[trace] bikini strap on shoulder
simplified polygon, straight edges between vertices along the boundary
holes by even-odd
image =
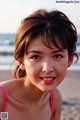
[[[53,115],[54,109],[54,94],[52,90],[50,93],[50,104],[52,113]]]
[[[4,94],[4,101],[3,108],[2,112],[6,112],[6,107],[7,97],[7,93],[5,88],[1,85],[0,86],[0,87]]]

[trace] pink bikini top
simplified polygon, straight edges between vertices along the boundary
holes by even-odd
[[[52,90],[50,93],[50,104],[52,115],[51,120],[55,120],[53,119],[54,107],[54,95]]]
[[[0,87],[4,94],[4,102],[2,112],[6,112],[6,106],[7,98],[7,94],[6,89],[2,86],[0,84]]]
[[[0,87],[4,94],[4,102],[2,112],[6,112],[6,108],[7,100],[7,93],[5,88],[1,85],[0,86]],[[50,104],[52,115],[53,116],[54,106],[54,95],[52,90],[50,93]],[[53,117],[52,118],[51,116],[51,120],[53,120]]]

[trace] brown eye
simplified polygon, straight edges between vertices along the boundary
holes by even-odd
[[[35,60],[40,60],[41,57],[37,55],[34,55],[30,57],[32,58],[30,59]]]
[[[55,60],[56,59],[60,59],[63,58],[63,55],[59,54],[58,54],[54,55]]]

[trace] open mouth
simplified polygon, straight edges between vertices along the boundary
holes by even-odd
[[[49,80],[53,80],[57,77],[40,77],[41,80],[46,80],[51,81]]]
[[[56,78],[57,77],[40,77],[41,81],[44,83],[49,84],[53,83]]]

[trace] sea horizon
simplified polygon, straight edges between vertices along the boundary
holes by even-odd
[[[15,34],[16,33],[7,33],[3,34],[0,34],[0,69],[5,68],[6,65],[6,68],[9,68],[10,64],[12,63],[14,59],[13,54],[14,48]],[[78,34],[77,50],[76,52],[78,53],[79,57],[79,59],[77,63],[72,65],[70,68],[71,69],[80,69],[80,34]]]

